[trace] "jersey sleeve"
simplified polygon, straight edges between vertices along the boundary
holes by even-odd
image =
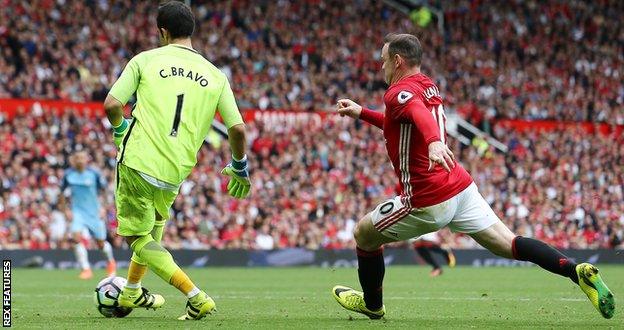
[[[421,133],[427,145],[432,142],[437,141],[441,141],[440,132],[440,128],[431,111],[429,111],[422,100],[411,90],[398,88],[394,90],[390,94],[386,105],[387,109],[386,115],[390,115],[396,120],[400,120],[413,123]]]
[[[138,87],[140,79],[140,72],[139,57],[142,55],[140,54],[131,59],[126,66],[117,80],[113,85],[109,93],[111,95],[120,102],[124,105],[127,103],[130,98],[136,91]]]
[[[234,95],[228,80],[226,77],[222,91],[220,95],[218,104],[217,108],[223,120],[225,125],[228,129],[236,125],[244,123],[235,100]]]
[[[381,129],[383,129],[384,118],[384,114],[380,112],[368,109],[363,107],[359,118],[364,121]]]

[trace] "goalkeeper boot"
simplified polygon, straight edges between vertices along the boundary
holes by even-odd
[[[132,288],[124,287],[120,294],[118,299],[119,305],[123,307],[136,308],[156,309],[161,307],[164,305],[165,301],[164,297],[158,294],[152,294],[145,288]]]
[[[204,291],[199,291],[201,292],[188,300],[186,306],[186,313],[178,318],[178,320],[198,320],[204,318],[207,314],[211,314],[216,311],[216,305],[212,298],[207,295]]]
[[[364,299],[363,293],[348,287],[342,286],[335,286],[332,290],[332,295],[341,306],[348,310],[366,315],[371,319],[378,319],[382,318],[385,314],[385,308],[384,304],[380,309],[374,311],[367,308]]]
[[[583,290],[596,309],[600,312],[603,317],[609,319],[613,317],[615,310],[615,301],[612,293],[603,281],[597,268],[591,264],[587,263],[581,263],[576,266],[576,271],[580,288]]]

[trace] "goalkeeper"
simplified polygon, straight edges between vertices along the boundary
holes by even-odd
[[[127,283],[119,298],[120,305],[127,307],[160,308],[164,303],[164,298],[141,287],[141,281],[148,267],[164,280],[178,289],[187,297],[186,312],[180,319],[200,319],[215,310],[215,303],[206,293],[198,288],[174,261],[171,255],[160,243],[170,207],[178,194],[179,185],[190,173],[197,161],[196,156],[210,128],[217,108],[228,130],[233,160],[221,172],[231,178],[227,188],[230,196],[244,199],[250,192],[245,145],[245,127],[226,76],[192,48],[191,39],[195,24],[191,9],[181,2],[171,1],[159,6],[157,21],[162,47],[140,53],[131,59],[109,92],[104,105],[107,116],[114,129],[114,140],[118,148],[116,200],[118,223],[117,233],[124,237],[134,252],[128,270]],[[135,92],[137,98],[131,122],[123,117],[122,108]]]

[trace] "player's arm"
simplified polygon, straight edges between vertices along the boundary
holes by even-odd
[[[428,146],[429,158],[429,170],[433,169],[437,163],[442,166],[449,172],[455,166],[453,153],[450,150],[441,140],[441,133],[440,126],[431,113],[420,99],[416,98],[410,98],[405,103],[396,105],[396,116],[399,116],[412,122],[423,136],[425,142]]]
[[[60,211],[65,211],[66,209],[67,201],[66,194],[67,196],[69,192],[68,189],[68,183],[66,175],[64,175],[61,185],[60,190],[57,206]]]
[[[96,176],[96,180],[97,190],[100,192],[104,192],[104,191],[106,188],[107,183],[105,178],[99,171],[95,170],[94,171]]]
[[[245,125],[236,103],[233,92],[227,80],[225,80],[218,104],[218,110],[228,130],[228,140],[232,154],[232,161],[223,169],[221,173],[230,177],[231,179],[228,185],[228,193],[232,196],[238,198],[244,198],[248,196],[251,186],[249,178],[246,150],[246,134]]]
[[[114,133],[114,142],[119,147],[123,138],[129,127],[129,122],[123,116],[123,106],[127,103],[130,98],[136,91],[138,87],[140,78],[140,70],[137,57],[131,59],[126,66],[118,80],[114,83],[105,100],[104,107],[107,117],[113,127]]]
[[[234,160],[239,160],[245,158],[246,155],[245,150],[246,144],[245,127],[245,123],[240,123],[228,128],[228,139],[232,154]]]
[[[340,99],[337,103],[337,112],[342,116],[347,116],[351,117],[355,119],[360,119],[383,130],[384,114],[380,112],[374,111],[363,107],[353,101],[349,99]]]

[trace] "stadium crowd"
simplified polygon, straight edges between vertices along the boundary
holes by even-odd
[[[335,0],[269,1],[236,0],[218,2],[192,1],[197,20],[194,46],[228,74],[242,108],[306,110],[330,108],[339,96],[348,95],[374,108],[380,108],[384,86],[380,72],[379,51],[383,36],[388,32],[402,31],[413,32],[421,38],[425,52],[423,69],[438,81],[448,109],[456,109],[473,123],[488,129],[493,118],[553,119],[571,121],[584,120],[624,124],[624,71],[624,33],[621,21],[624,2],[616,0],[586,1],[430,1],[443,12],[444,22],[441,31],[435,21],[423,26],[413,23],[409,17],[377,1],[339,1]],[[130,57],[157,44],[158,37],[154,19],[157,2],[144,1],[0,0],[0,97],[64,99],[76,101],[101,100]]]
[[[221,2],[192,1],[197,20],[194,46],[228,75],[241,108],[284,109],[291,111],[329,110],[339,96],[348,96],[372,108],[381,109],[384,89],[379,61],[381,40],[387,32],[404,31],[418,34],[425,50],[423,70],[437,80],[448,111],[453,111],[497,137],[510,148],[509,154],[463,146],[454,140],[453,150],[475,179],[485,197],[501,218],[520,234],[536,237],[561,248],[623,247],[624,237],[624,139],[622,135],[588,135],[572,129],[546,132],[505,130],[492,124],[498,118],[508,118],[603,122],[624,125],[624,32],[620,23],[624,2],[615,0],[585,1],[431,1],[433,7],[440,7],[445,20],[441,31],[435,21],[423,27],[380,1],[339,1],[335,0],[269,1],[234,0]],[[242,248],[265,249],[286,247],[337,248],[353,246],[351,231],[356,221],[381,200],[393,195],[396,181],[385,155],[383,139],[377,129],[329,115],[326,120],[276,126],[261,121],[249,122],[253,189],[250,199],[238,201],[224,194],[226,180],[218,172],[229,159],[227,144],[213,136],[200,152],[198,167],[182,186],[162,241],[171,248]],[[103,101],[111,84],[132,56],[158,44],[154,18],[156,2],[144,1],[0,0],[0,98],[61,99],[75,101]],[[124,243],[114,234],[116,224],[113,199],[115,154],[109,128],[103,120],[69,111],[50,113],[36,108],[0,122],[0,248],[70,248],[68,225],[71,214],[57,207],[61,179],[74,150],[88,149],[94,166],[108,179],[108,188],[102,195],[102,218],[106,220],[112,243],[120,248]],[[475,247],[474,243],[464,235],[452,235],[451,247]]]
[[[262,249],[297,247],[336,249],[353,247],[352,229],[356,221],[376,204],[394,194],[396,180],[385,154],[383,139],[378,129],[329,114],[325,120],[304,120],[288,124],[263,121],[249,121],[253,189],[251,197],[242,201],[231,198],[225,193],[226,178],[218,173],[229,159],[227,143],[213,136],[200,153],[198,166],[181,188],[163,238],[165,245],[172,248],[213,249],[241,248]],[[511,130],[498,132],[511,150],[506,154],[453,144],[452,148],[475,179],[482,193],[500,217],[520,234],[540,238],[560,248],[621,247],[624,240],[624,167],[624,135],[589,135],[573,130],[522,133]],[[69,212],[57,208],[61,180],[72,150],[86,149],[92,157],[92,165],[100,170],[110,184],[101,196],[102,212],[114,246],[122,247],[124,243],[114,234],[116,225],[113,200],[115,152],[109,130],[102,121],[67,111],[56,116],[43,111],[22,112],[0,127],[0,247],[5,248],[45,249],[70,247],[68,228]],[[453,235],[449,244],[454,248],[476,247],[467,236]]]

